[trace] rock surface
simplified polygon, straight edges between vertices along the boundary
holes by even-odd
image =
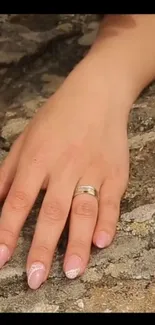
[[[66,312],[102,312],[106,313],[117,312],[155,312],[155,198],[155,144],[155,84],[152,84],[141,96],[134,105],[134,110],[131,111],[128,129],[131,160],[131,169],[129,185],[121,204],[121,216],[116,237],[112,245],[108,248],[102,251],[93,248],[89,265],[86,272],[81,278],[74,281],[67,280],[62,271],[62,265],[65,243],[60,243],[48,281],[36,292],[30,290],[27,285],[25,270],[25,263],[41,201],[39,198],[21,233],[17,249],[11,262],[0,271],[0,312],[51,312],[55,313]],[[64,79],[74,66],[86,53],[98,26],[95,15],[46,15],[46,19],[32,15],[0,15],[0,125],[1,129],[0,146],[0,160],[2,161],[7,153],[11,144],[40,106],[45,102],[47,97],[56,90]]]

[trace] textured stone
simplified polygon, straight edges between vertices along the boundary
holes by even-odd
[[[17,248],[12,259],[0,272],[0,312],[50,312],[54,313],[69,312],[101,312],[105,313],[120,312],[155,312],[155,204],[155,193],[154,189],[155,179],[155,127],[155,84],[152,84],[140,97],[134,105],[131,112],[128,131],[129,139],[131,168],[129,184],[121,205],[121,218],[118,224],[116,236],[111,246],[103,250],[93,248],[89,264],[83,276],[73,281],[66,279],[62,269],[66,240],[62,239],[58,249],[47,281],[37,291],[33,291],[28,288],[25,270],[26,261],[33,236],[36,220],[41,204],[41,197],[37,200],[21,233]],[[9,149],[9,145],[22,130],[27,122],[44,103],[50,92],[55,91],[74,66],[85,54],[85,45],[89,46],[95,35],[89,31],[96,31],[97,25],[95,21],[95,15],[63,15],[59,15],[59,23],[57,20],[51,21],[49,16],[44,25],[41,17],[37,16],[36,21],[34,15],[0,15],[1,38],[0,43],[0,56],[4,71],[0,70],[1,74],[0,121],[1,132],[0,145],[0,162],[2,162]],[[30,62],[24,62],[19,65],[20,56],[24,57],[38,54],[39,45],[59,38],[59,42],[54,42]],[[79,43],[78,30],[85,32]],[[12,68],[16,61],[18,68]]]
[[[154,131],[150,131],[152,132],[145,133],[141,135],[137,135],[132,137],[132,138],[129,139],[129,144],[130,148],[134,149],[143,148],[147,142],[155,141],[155,133]]]
[[[84,303],[82,299],[78,299],[80,300],[77,300],[77,304],[80,309],[83,309],[84,307]]]
[[[2,162],[7,155],[7,152],[3,150],[0,150],[0,164]]]
[[[0,53],[0,64],[5,64],[16,63],[20,60],[26,56],[30,55],[35,54],[42,48],[40,47],[47,45],[51,41],[55,39],[69,34],[73,32],[73,27],[78,28],[73,24],[69,23],[60,25],[55,24],[52,29],[42,30],[33,31],[31,25],[25,26],[18,23],[4,22],[1,25],[1,30]],[[39,25],[36,21],[36,25],[39,26]],[[51,16],[51,22],[52,20],[52,15]],[[44,21],[48,18],[46,17]]]
[[[10,119],[4,127],[3,126],[2,132],[2,136],[7,139],[8,139],[15,136],[19,134],[23,131],[25,127],[28,123],[29,122],[25,119],[21,118],[17,118],[13,119]]]
[[[46,94],[50,95],[56,91],[60,86],[63,82],[64,81],[64,77],[56,76],[57,75],[52,75],[50,76],[46,74],[45,76],[44,74],[42,80],[47,83],[44,84],[43,89],[42,88],[43,93],[48,93]]]
[[[85,46],[89,46],[93,44],[91,43],[93,43],[95,39],[97,34],[97,30],[94,30],[84,35],[80,38],[79,39],[78,41],[79,45]]]
[[[88,31],[89,29],[92,30],[97,30],[99,27],[99,22],[95,21],[91,22],[88,24]]]
[[[155,204],[147,204],[149,205],[141,206],[139,207],[130,212],[128,212],[122,215],[121,218],[121,219],[129,222],[133,220],[136,222],[141,223],[145,222],[143,221],[152,220],[154,216],[155,218]]]

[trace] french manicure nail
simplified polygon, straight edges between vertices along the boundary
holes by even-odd
[[[28,273],[28,284],[30,288],[36,290],[34,289],[38,289],[44,280],[45,272],[45,267],[42,263],[38,262],[37,262],[33,264],[32,265],[29,270]]]
[[[10,257],[10,253],[8,247],[6,245],[2,244],[0,246],[0,270],[4,265],[7,261],[8,261]]]
[[[96,246],[99,248],[104,248],[110,244],[111,240],[110,235],[107,233],[103,231],[102,231],[98,233],[96,240]]]
[[[67,278],[71,279],[75,279],[79,274],[81,270],[81,258],[76,255],[74,255],[70,256],[70,257],[65,265],[65,273]]]

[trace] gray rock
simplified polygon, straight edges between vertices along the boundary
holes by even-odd
[[[27,221],[20,235],[18,246],[12,259],[0,272],[0,312],[51,312],[55,313],[68,312],[101,312],[105,313],[118,312],[155,312],[155,231],[154,218],[155,204],[155,191],[153,191],[155,179],[155,169],[153,168],[155,160],[155,136],[154,119],[155,95],[154,97],[155,84],[152,84],[134,105],[134,111],[131,112],[128,132],[130,149],[131,165],[131,171],[129,185],[121,204],[121,218],[118,224],[116,236],[111,246],[104,250],[93,249],[88,267],[84,275],[75,281],[66,280],[62,268],[63,258],[65,250],[66,238],[62,239],[55,257],[48,280],[37,291],[33,291],[28,288],[25,271],[25,265],[35,226],[35,221],[38,215],[41,204],[41,197],[33,208]],[[95,37],[94,15],[63,15],[59,16],[59,21],[50,21],[48,17],[46,25],[42,24],[39,15],[36,19],[37,25],[34,21],[34,17],[25,15],[0,15],[0,27],[1,31],[0,46],[0,61],[3,66],[0,72],[2,77],[0,88],[1,93],[0,102],[0,126],[1,130],[0,147],[0,163],[6,157],[10,144],[23,129],[27,122],[44,103],[50,92],[56,91],[76,62],[85,55],[84,45],[89,46]],[[39,53],[30,64],[25,61],[19,65],[19,61],[26,57],[31,57]],[[40,52],[39,48],[52,42],[52,47]],[[78,32],[86,30],[80,41]],[[12,68],[16,62],[18,68]],[[140,120],[143,128],[139,128]],[[62,40],[67,37],[69,42]],[[53,42],[59,38],[59,42]]]
[[[89,46],[92,45],[95,40],[97,34],[97,30],[94,30],[84,35],[80,38],[79,39],[78,41],[79,45],[85,46]]]

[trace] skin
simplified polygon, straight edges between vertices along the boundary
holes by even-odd
[[[133,103],[142,90],[155,78],[155,44],[154,40],[155,20],[155,15],[107,15],[101,23],[97,38],[87,55],[73,70],[59,89],[36,114],[28,126],[16,141],[0,169],[0,197],[4,202],[0,220],[0,268],[11,258],[14,252],[21,229],[34,203],[41,188],[46,188],[46,193],[40,211],[32,243],[27,260],[28,285],[35,290],[47,279],[56,247],[70,212],[69,227],[69,238],[64,261],[64,271],[67,277],[72,279],[84,272],[88,262],[92,243],[101,248],[109,246],[114,238],[120,210],[120,202],[128,183],[129,167],[129,156],[127,130],[128,116]],[[99,192],[99,203],[94,196],[86,194],[79,195],[73,198],[74,190],[77,185],[93,185]]]

